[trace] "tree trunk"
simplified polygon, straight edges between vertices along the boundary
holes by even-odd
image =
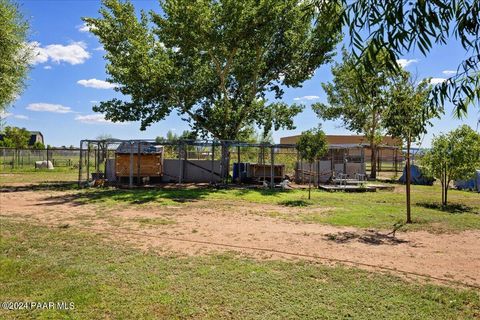
[[[440,178],[441,182],[442,199],[442,206],[444,205],[445,201],[445,193],[444,184],[444,180],[443,173]]]
[[[312,171],[312,164],[310,161],[310,165],[309,180],[309,187],[308,191],[309,189],[308,198],[310,201],[311,197],[311,187]]]
[[[411,142],[409,138],[407,141],[406,171],[406,202],[407,218],[406,223],[412,223],[411,216],[411,208],[410,189],[411,181],[410,160],[410,146]]]
[[[229,156],[229,144],[223,141],[221,143],[221,167],[220,176],[223,183],[227,183],[228,176],[229,172],[230,157]]]
[[[377,147],[376,145],[372,143],[370,146],[371,150],[371,169],[370,178],[372,179],[376,179],[377,167]]]

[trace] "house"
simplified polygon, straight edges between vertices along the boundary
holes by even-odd
[[[329,145],[347,145],[360,144],[364,145],[369,144],[368,140],[365,136],[361,135],[326,135],[326,138]],[[383,136],[380,145],[385,146],[401,146],[401,140],[397,139],[387,136]],[[293,136],[289,136],[280,138],[280,144],[297,144],[300,135],[295,135]]]
[[[39,143],[45,144],[44,139],[44,137],[42,133],[38,131],[30,131],[30,137],[28,143],[28,147],[32,146],[37,142],[41,142]],[[1,133],[0,135],[0,141],[4,141],[4,137]]]
[[[348,158],[355,157],[363,157],[362,161],[365,161],[370,167],[371,161],[371,152],[368,139],[363,135],[326,135],[326,139],[331,149],[336,149],[341,154],[346,154]],[[402,141],[399,139],[393,138],[389,136],[383,136],[379,144],[376,161],[378,171],[397,171],[401,170],[403,158],[402,149]],[[280,144],[297,144],[300,135],[294,135],[280,138]]]
[[[43,134],[39,131],[30,131],[30,138],[28,144],[29,146],[33,146],[36,142],[41,142],[39,143],[45,144],[44,142],[44,138]]]

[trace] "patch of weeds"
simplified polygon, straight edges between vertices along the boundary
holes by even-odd
[[[177,222],[175,221],[170,219],[158,218],[134,218],[133,221],[143,224],[156,225],[169,225],[174,224]]]
[[[286,200],[279,202],[279,204],[284,206],[291,207],[304,207],[312,205],[311,201],[303,200],[304,199],[299,199],[297,200]]]

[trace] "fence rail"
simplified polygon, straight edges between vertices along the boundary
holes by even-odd
[[[0,148],[0,166],[3,170],[12,169],[18,169],[35,168],[35,163],[38,161],[50,161],[54,167],[78,167],[80,156],[80,152],[86,154],[86,150],[74,149],[46,148],[48,149],[27,149],[5,148]]]

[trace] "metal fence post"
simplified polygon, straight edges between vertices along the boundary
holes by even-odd
[[[214,169],[215,153],[215,143],[213,140],[212,144],[211,161],[211,182],[213,185],[214,181]]]
[[[137,164],[137,176],[138,182],[137,180],[137,185],[141,185],[141,167],[140,163],[141,159],[141,146],[142,146],[141,142],[138,142],[138,147]]]
[[[272,145],[271,150],[271,161],[270,176],[271,180],[270,183],[270,187],[273,189],[275,187],[274,176],[274,148]]]
[[[132,188],[133,186],[133,150],[134,146],[132,142],[130,142],[130,162],[129,179],[129,188]]]
[[[82,150],[83,140],[81,140],[80,143],[80,154],[79,161],[78,184],[79,188],[81,186],[82,172],[82,157],[83,153]]]
[[[183,179],[184,169],[184,157],[182,153],[183,153],[183,144],[179,143],[178,145],[179,167],[179,184],[181,184]]]

